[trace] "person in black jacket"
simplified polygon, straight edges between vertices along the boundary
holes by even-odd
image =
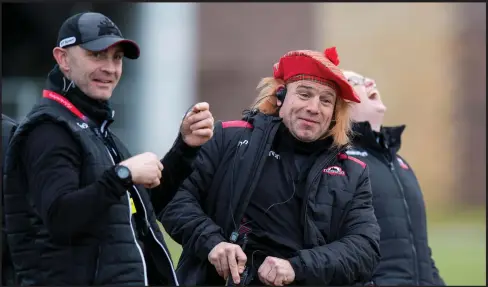
[[[348,134],[350,126],[348,101],[359,100],[337,66],[339,62],[335,46],[322,53],[305,50],[288,52],[274,67],[274,77],[263,79],[259,86],[260,94],[252,108],[241,121],[220,122],[215,125],[215,135],[201,150],[194,164],[194,171],[183,183],[178,192],[166,208],[161,221],[166,230],[183,248],[177,270],[179,281],[185,285],[219,285],[223,284],[260,285],[345,285],[367,283],[379,259],[379,229],[374,214],[367,167],[364,163],[343,153],[348,143]]]
[[[353,129],[356,134],[353,140],[354,148],[349,150],[345,153],[361,158],[370,167],[369,171],[374,198],[373,202],[375,213],[381,228],[381,239],[380,244],[381,260],[375,272],[373,280],[376,284],[388,286],[399,285],[445,285],[434,262],[428,242],[426,222],[426,211],[421,189],[412,168],[403,157],[398,154],[401,144],[401,135],[406,126],[387,127],[382,126],[384,114],[386,110],[374,80],[365,77],[357,73],[345,70],[344,73],[360,97],[362,103],[355,103],[352,110],[352,116],[356,123]]]
[[[6,231],[11,255],[19,285],[178,285],[171,258],[156,218],[175,194],[179,185],[191,173],[191,165],[201,145],[213,136],[213,119],[207,103],[198,103],[184,116],[179,135],[171,149],[161,161],[153,152],[131,156],[123,144],[110,130],[114,114],[108,101],[121,76],[123,56],[136,60],[140,54],[137,44],[122,37],[120,31],[110,19],[100,13],[81,13],[67,19],[60,29],[57,47],[52,50],[57,64],[49,74],[43,96],[19,125],[12,138],[6,155],[4,200]]]
[[[16,284],[15,278],[15,274],[13,270],[13,265],[9,253],[6,235],[5,228],[5,222],[4,215],[2,212],[2,271],[1,278],[2,286],[12,286]],[[11,138],[17,126],[17,122],[6,115],[2,114],[2,152],[1,156],[2,166],[3,171],[3,163],[5,159],[5,154]],[[2,210],[4,209],[3,198],[3,186],[2,189]]]

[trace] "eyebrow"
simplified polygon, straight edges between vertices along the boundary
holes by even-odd
[[[124,53],[124,49],[121,47],[116,47],[115,53]]]
[[[302,84],[298,86],[297,85],[297,89],[301,88],[309,90],[313,90],[314,88],[310,86],[302,85]]]
[[[330,91],[326,90],[328,91],[325,91],[318,94],[321,96],[334,97],[334,92]],[[297,89],[301,89],[300,88],[308,90],[316,90],[316,89],[310,86],[307,86],[302,84],[298,86],[297,85]]]

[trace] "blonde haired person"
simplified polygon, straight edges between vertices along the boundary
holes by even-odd
[[[409,285],[445,285],[432,258],[427,235],[425,206],[420,186],[411,166],[398,153],[401,146],[401,136],[405,128],[405,125],[389,127],[382,126],[386,109],[374,80],[352,71],[343,71],[360,98],[362,102],[353,104],[351,116],[355,123],[353,127],[355,134],[353,141],[355,147],[345,153],[359,158],[369,166],[372,190],[374,197],[373,204],[375,209],[375,213],[381,228],[380,246],[382,257],[373,277],[373,281],[380,286]]]
[[[162,222],[167,232],[184,247],[177,270],[178,279],[185,285],[283,285],[342,285],[363,284],[369,281],[379,259],[379,228],[374,214],[367,166],[363,162],[344,154],[350,139],[349,101],[359,102],[358,97],[337,66],[339,62],[335,47],[322,53],[308,50],[292,51],[284,55],[274,66],[273,77],[263,79],[258,87],[259,94],[252,108],[241,121],[218,122],[215,126],[213,138],[203,146],[190,177],[186,179],[163,213]]]

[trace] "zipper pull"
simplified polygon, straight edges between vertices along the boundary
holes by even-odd
[[[149,230],[150,226],[148,221],[146,219],[145,222],[144,226],[141,227],[141,235],[143,236],[147,236],[145,235],[149,234]]]
[[[231,234],[231,235],[229,239],[231,243],[235,244],[237,242],[239,235],[239,233],[235,231],[234,230]]]
[[[395,170],[393,162],[390,161],[389,164],[391,170],[394,171]]]

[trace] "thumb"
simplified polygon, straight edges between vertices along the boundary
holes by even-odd
[[[192,107],[192,112],[197,113],[201,111],[209,110],[209,104],[206,102],[202,102],[195,104],[193,108]]]

